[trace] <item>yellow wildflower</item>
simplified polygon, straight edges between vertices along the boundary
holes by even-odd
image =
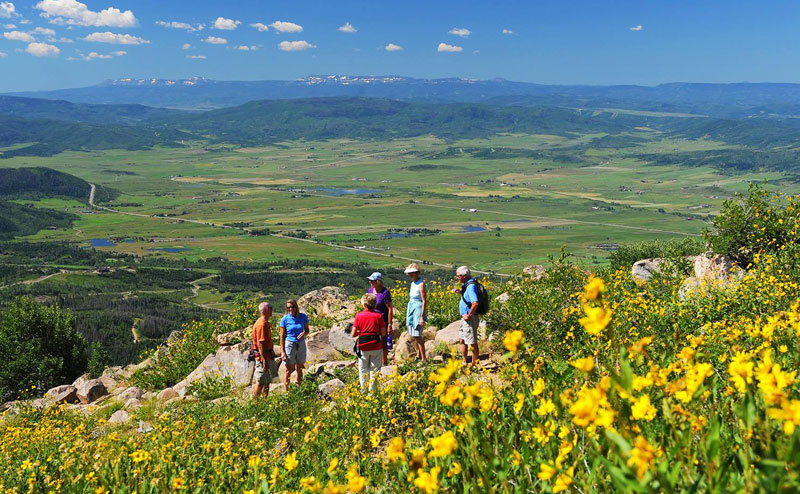
[[[504,339],[504,345],[507,350],[512,353],[516,353],[521,342],[522,341],[523,333],[521,330],[512,331],[506,332]]]
[[[428,456],[432,458],[449,456],[457,448],[457,441],[452,431],[448,431],[438,437],[431,439],[432,450]]]
[[[579,319],[579,322],[586,332],[594,336],[596,336],[607,327],[611,320],[612,312],[611,310],[604,307],[595,307],[588,305],[584,305],[584,312],[586,313],[586,317]]]
[[[287,455],[285,461],[285,469],[289,472],[293,471],[298,465],[299,463],[296,458],[296,453],[294,452],[292,453]]]
[[[657,412],[655,408],[651,403],[649,395],[644,394],[635,401],[631,408],[632,413],[634,420],[643,420],[650,421],[654,419]]]
[[[570,365],[583,372],[587,373],[592,371],[595,365],[594,358],[589,356],[570,362]]]
[[[404,451],[405,443],[403,437],[395,437],[390,441],[386,451],[387,457],[389,461],[394,462],[405,459],[405,455]]]

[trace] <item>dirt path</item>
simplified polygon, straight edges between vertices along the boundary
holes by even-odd
[[[20,281],[1,286],[0,285],[0,289],[3,289],[18,285],[32,285],[46,280],[55,276],[61,275],[70,272],[67,270],[63,270],[63,269],[58,272],[43,276],[35,279],[27,280]]]
[[[213,307],[213,305],[218,305],[214,303],[208,304],[202,304],[191,302],[191,299],[198,297],[201,288],[199,284],[200,282],[218,277],[220,275],[214,274],[189,282],[190,288],[191,286],[192,295],[185,297],[182,301],[188,302],[200,307],[207,309],[220,310],[225,310]]]

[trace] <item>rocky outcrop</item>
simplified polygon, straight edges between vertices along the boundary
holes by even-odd
[[[93,379],[85,382],[77,391],[77,396],[81,403],[87,404],[95,402],[100,398],[108,394],[108,391],[104,383],[99,379]]]
[[[138,399],[134,398],[130,398],[125,402],[124,406],[123,406],[125,410],[132,411],[137,409],[141,407],[141,401]]]
[[[545,275],[546,271],[545,266],[539,265],[529,265],[523,269],[522,274],[535,280],[541,279]]]
[[[350,355],[354,355],[353,348],[355,341],[350,335],[352,331],[352,322],[351,320],[336,322],[329,331],[329,344],[335,349],[344,354]]]
[[[48,401],[54,404],[70,403],[76,403],[78,401],[77,391],[78,391],[76,387],[72,385],[62,385],[49,390],[45,393],[44,400]]]
[[[187,387],[195,382],[201,381],[211,374],[230,377],[234,386],[247,386],[251,384],[253,374],[255,366],[254,362],[248,361],[250,346],[249,342],[228,346],[221,347],[216,353],[208,355],[198,367],[183,380],[174,386],[176,392],[181,396],[185,396]]]
[[[318,316],[334,319],[340,319],[353,316],[357,309],[357,302],[349,300],[347,293],[342,288],[335,286],[327,286],[320,289],[312,291],[298,299],[298,305],[303,312],[312,313]]]
[[[223,346],[228,346],[243,342],[248,339],[248,329],[252,328],[244,328],[244,329],[227,333],[220,334],[216,336],[216,340],[218,345]],[[249,336],[252,336],[252,332],[251,334]]]
[[[653,276],[662,272],[662,267],[664,263],[664,259],[658,258],[652,258],[650,259],[645,259],[635,262],[632,267],[632,276],[634,280],[639,283],[647,282],[651,280]]]
[[[134,399],[141,400],[144,395],[144,391],[142,389],[135,386],[127,388],[118,395],[118,399],[123,402],[130,399]]]
[[[413,339],[408,332],[403,332],[394,344],[394,356],[395,360],[406,360],[416,356],[416,350]]]
[[[306,337],[307,355],[307,360],[309,363],[318,362],[323,362],[331,360],[335,360],[341,358],[341,352],[334,347],[330,342],[330,330],[323,330],[312,333]]]
[[[712,255],[701,255],[696,257],[694,261],[694,276],[687,278],[680,287],[679,294],[682,299],[692,295],[704,293],[709,290],[720,289],[729,289],[734,287],[743,279],[747,276],[747,273],[726,256],[719,254]]]
[[[165,403],[170,400],[179,396],[177,391],[172,388],[166,388],[161,391],[157,394],[156,400],[160,403]]]
[[[327,374],[331,374],[338,369],[354,368],[358,365],[356,360],[337,360],[335,361],[330,361],[321,363],[313,364],[308,367],[308,373],[314,375],[318,375],[323,373]]]
[[[510,298],[510,293],[506,292],[503,292],[494,299],[495,303],[499,305],[502,305],[507,303]]]
[[[318,386],[318,390],[322,396],[327,398],[331,397],[334,393],[341,389],[345,388],[345,383],[339,379],[333,379]]]

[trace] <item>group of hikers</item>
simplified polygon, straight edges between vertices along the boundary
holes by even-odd
[[[256,384],[253,393],[255,397],[267,395],[272,375],[271,368],[276,368],[279,360],[285,364],[284,386],[288,389],[292,373],[297,372],[297,383],[302,382],[304,366],[306,362],[306,338],[309,333],[309,318],[299,310],[297,300],[291,299],[286,302],[286,314],[279,320],[280,338],[280,356],[276,356],[273,348],[272,329],[269,321],[272,316],[272,306],[266,302],[259,304],[260,317],[253,326],[252,353],[255,363],[254,380]],[[371,287],[361,298],[362,311],[354,317],[351,335],[355,340],[354,351],[358,357],[359,379],[361,388],[371,392],[376,389],[381,368],[388,363],[388,354],[392,347],[391,331],[394,312],[390,290],[383,283],[383,275],[379,272],[374,272],[367,278]],[[475,364],[479,359],[478,336],[479,316],[486,308],[486,292],[473,276],[467,266],[461,266],[456,271],[456,277],[462,286],[452,291],[460,295],[459,304],[460,322],[459,335],[464,365],[469,364],[469,351],[471,348],[471,364]],[[405,327],[412,339],[419,361],[427,361],[423,336],[427,315],[427,289],[418,263],[410,263],[403,272],[411,279],[405,322]]]

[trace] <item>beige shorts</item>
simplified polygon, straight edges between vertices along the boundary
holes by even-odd
[[[266,367],[260,360],[256,360],[254,373],[253,380],[256,384],[264,385],[269,383],[271,379],[271,373],[269,367],[269,361],[267,361]]]
[[[462,319],[459,329],[459,338],[467,345],[472,345],[477,344],[477,335],[479,323],[479,319],[476,314],[467,320]]]

